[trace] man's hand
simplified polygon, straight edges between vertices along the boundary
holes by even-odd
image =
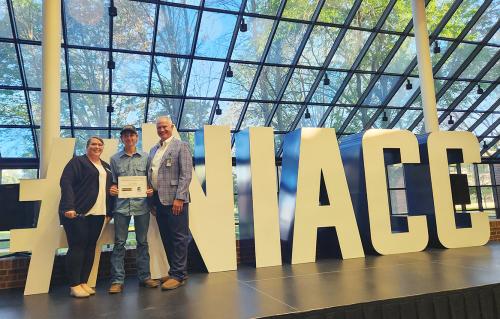
[[[119,192],[118,189],[117,185],[115,184],[114,184],[110,187],[109,192],[111,196],[117,196]]]
[[[182,212],[184,201],[179,199],[175,199],[173,202],[172,209],[173,215],[180,215]]]
[[[72,210],[64,212],[64,216],[69,219],[72,219],[77,217],[77,215],[76,211]]]
[[[156,207],[153,205],[151,208],[151,214],[156,217],[157,216]]]
[[[148,188],[146,192],[147,197],[152,197],[153,195],[153,188]]]
[[[110,222],[112,218],[112,216],[107,216],[106,214],[105,218],[105,222],[106,224]]]

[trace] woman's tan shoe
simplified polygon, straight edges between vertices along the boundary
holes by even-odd
[[[95,290],[86,283],[84,283],[80,285],[83,289],[86,292],[90,295],[94,295],[96,293]]]
[[[79,286],[70,287],[70,295],[76,298],[85,298],[90,296],[90,294],[85,291],[81,286],[82,285],[77,285]]]

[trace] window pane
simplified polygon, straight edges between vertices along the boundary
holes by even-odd
[[[308,40],[300,58],[298,63],[299,65],[316,66],[321,66],[324,64],[326,56],[327,56],[338,34],[339,29],[330,27],[322,26],[315,26]]]
[[[246,6],[246,10],[244,11],[251,13],[256,13],[266,15],[270,15],[272,16],[276,14],[280,3],[279,1],[269,0],[257,0],[253,1],[247,1]]]
[[[192,66],[187,92],[187,96],[207,97],[211,97],[215,96],[215,95],[224,65],[223,62],[208,61],[200,60],[194,60]]]
[[[359,108],[350,122],[344,131],[344,133],[357,133],[363,130],[366,125],[376,111],[376,109],[370,108]]]
[[[337,0],[326,0],[323,6],[319,16],[318,21],[339,24],[343,24],[346,18],[352,7],[354,0],[339,1]]]
[[[155,12],[155,5],[139,2],[123,0],[115,0],[114,4],[118,11],[118,15],[113,20],[113,47],[141,51],[150,51],[151,49]]]
[[[239,118],[242,108],[244,104],[243,102],[229,101],[219,101],[219,105],[222,111],[222,115],[215,115],[213,123],[215,125],[223,125],[228,126],[232,129],[234,129]]]
[[[147,93],[150,63],[150,58],[149,56],[133,54],[115,53],[114,58],[116,62],[116,67],[113,73],[113,89],[115,92],[128,93]]]
[[[403,188],[405,187],[404,176],[404,172],[403,165],[401,164],[396,164],[392,165],[387,165],[387,172],[389,184],[388,187],[391,188]]]
[[[446,61],[440,69],[436,75],[442,77],[449,77],[453,75],[458,68],[476,47],[475,45],[465,43],[461,43]]]
[[[148,114],[148,122],[155,122],[158,117],[164,115],[168,116],[175,122],[178,116],[181,101],[180,99],[160,98],[155,98],[151,97],[149,101]]]
[[[401,45],[389,64],[385,70],[385,72],[392,73],[403,73],[407,69],[409,65],[416,57],[416,45],[415,41],[413,37],[406,37],[406,38]]]
[[[160,8],[156,41],[156,52],[179,54],[190,54],[194,35],[194,31],[198,12],[197,10],[161,5]]]
[[[345,78],[347,74],[342,72],[327,71],[326,74],[330,81],[330,85],[324,85],[324,77],[317,87],[315,92],[311,100],[312,102],[323,103],[328,103],[332,101],[338,90]]]
[[[408,81],[409,80],[412,85],[412,87],[409,91],[407,88],[407,83],[406,81],[402,83],[400,87],[394,96],[388,104],[388,105],[392,106],[401,107],[405,106],[410,99],[415,93],[418,88],[419,90],[420,84],[419,78],[410,78],[406,80]]]
[[[29,94],[30,99],[33,118],[34,125],[41,125],[41,91],[30,91]],[[67,93],[61,92],[60,109],[60,126],[70,126],[70,118],[68,101],[68,97]]]
[[[9,14],[6,1],[0,1],[0,37],[8,38],[12,38],[11,24],[10,23]]]
[[[345,35],[330,64],[329,67],[330,68],[350,69],[357,56],[371,33],[363,31],[355,30],[348,30]]]
[[[146,99],[145,97],[129,96],[113,96],[113,103],[114,111],[111,118],[111,125],[114,127],[121,127],[125,125],[133,125],[136,127],[140,127],[144,123],[145,105]]]
[[[272,120],[272,127],[276,130],[281,131],[285,131],[289,129],[291,124],[296,117],[297,113],[301,106],[300,105],[284,104],[280,104],[277,109]]]
[[[263,66],[262,70],[257,83],[255,89],[252,99],[265,100],[273,100],[277,98],[278,93],[282,86],[285,78],[289,69],[289,68],[269,66]]]
[[[395,125],[394,128],[403,129],[408,129],[410,125],[414,122],[417,117],[422,114],[422,111],[418,110],[407,110],[398,121]]]
[[[283,98],[284,101],[304,101],[318,73],[318,70],[304,69],[296,68],[292,76],[284,93]]]
[[[68,51],[70,63],[69,64],[72,89],[79,90],[99,91],[104,92],[108,90],[108,81],[109,73],[107,67],[108,55],[106,52],[90,50],[70,49]]]
[[[476,187],[469,187],[470,199],[471,203],[466,205],[466,210],[478,210],[479,208],[478,199],[477,194]]]
[[[373,75],[356,73],[352,77],[349,82],[347,86],[344,90],[339,100],[339,104],[356,104],[363,93],[367,87]]]
[[[477,164],[478,172],[479,176],[478,174],[479,181],[481,186],[490,185],[492,185],[491,175],[490,168],[489,164]]]
[[[468,185],[471,186],[475,186],[476,184],[475,180],[474,165],[472,164],[461,164],[461,174],[465,174],[467,175]]]
[[[368,1],[363,1],[354,18],[351,24],[353,26],[365,28],[369,29],[375,27],[375,26],[388,4],[390,0],[380,0],[372,2]]]
[[[181,129],[199,129],[203,128],[203,125],[207,124],[213,103],[213,101],[197,100],[186,100],[185,103],[181,121],[180,126]]]
[[[408,24],[412,19],[411,4],[411,0],[401,0],[396,2],[387,19],[381,29],[392,31],[397,31],[401,32],[405,29]]]
[[[35,179],[37,178],[38,170],[36,169],[2,169],[1,171],[0,169],[1,175],[1,184],[19,184],[21,179]],[[0,234],[0,239],[2,239],[1,235]]]
[[[468,33],[465,38],[465,40],[474,41],[479,42],[483,40],[486,35],[494,26],[497,22],[500,14],[500,2],[496,1],[493,1],[486,10],[481,16],[474,26]]]
[[[241,129],[244,129],[248,127],[264,126],[266,120],[269,115],[272,108],[273,104],[269,103],[249,103],[244,119],[241,126]]]
[[[372,128],[388,129],[390,124],[393,120],[399,113],[402,110],[396,109],[385,109],[384,112],[380,113],[378,117],[372,125],[371,129]],[[388,120],[384,120],[384,115],[387,119]]]
[[[231,65],[234,76],[230,78],[226,77],[224,78],[224,82],[220,96],[223,98],[232,98],[243,99],[247,98],[249,91],[251,85],[257,69],[256,65],[239,64],[233,63]]]
[[[406,198],[406,194],[405,190],[390,190],[391,208],[391,214],[394,215],[407,215],[408,213]]]
[[[154,61],[151,83],[151,93],[156,94],[181,95],[184,93],[184,84],[185,86],[187,67],[190,60],[177,58],[172,58],[157,56]]]
[[[220,9],[235,11],[239,11],[239,9],[241,5],[242,0],[206,0],[204,6],[207,7],[219,8]]]
[[[308,112],[309,110],[310,118],[306,120],[305,116],[306,112],[303,113],[299,122],[297,126],[297,128],[304,127],[318,127],[319,123],[319,122],[324,114],[328,107],[329,106],[323,105],[309,105],[307,108]]]
[[[0,124],[5,125],[30,125],[28,114],[25,96],[23,91],[0,90]]]
[[[74,126],[93,127],[108,127],[108,112],[106,111],[108,103],[108,95],[90,94],[78,94],[74,93],[70,95],[72,99]]]
[[[375,38],[367,52],[360,64],[358,70],[374,71],[378,71],[378,70],[386,58],[387,55],[393,47],[396,42],[400,37],[396,35],[378,34]]]
[[[465,70],[460,74],[460,78],[469,79],[474,79],[480,71],[482,71],[486,65],[498,52],[498,48],[490,47],[484,47],[478,54]],[[498,69],[496,73],[500,73]]]
[[[230,14],[210,12],[203,12],[200,29],[196,45],[195,55],[199,56],[219,58],[225,58],[227,54],[237,16]]]
[[[247,32],[239,32],[231,58],[234,60],[253,61],[255,62],[260,60],[263,53],[267,38],[270,33],[274,20],[250,17],[244,17],[248,29]]]
[[[464,0],[455,12],[444,28],[439,35],[442,37],[457,38],[462,31],[466,26],[471,19],[479,8],[481,3],[476,0]]]
[[[344,122],[347,117],[353,109],[354,108],[348,107],[343,107],[335,106],[330,113],[325,123],[324,127],[330,128],[334,128],[337,132],[339,130],[341,126]]]
[[[13,44],[5,43],[0,43],[0,68],[3,72],[0,72],[0,85],[20,86],[22,82],[21,82],[19,66],[18,66],[16,53],[15,48]]]
[[[32,133],[31,129],[19,128],[0,128],[0,153],[2,157],[9,158],[34,158],[35,156],[34,142]]]
[[[275,35],[268,55],[266,59],[266,63],[290,64],[295,56],[298,47],[305,33],[307,25],[305,24],[283,21],[280,22]]]
[[[67,33],[68,44],[80,45],[98,47],[109,47],[109,21],[108,8],[110,5],[109,0],[89,0],[85,1],[77,0],[68,0],[64,2],[65,6]]]
[[[490,209],[495,208],[495,203],[493,193],[493,188],[491,187],[482,187],[480,188],[481,192],[482,202],[483,209]]]
[[[318,4],[318,0],[310,0],[306,1],[302,0],[288,0],[285,7],[283,12],[282,17],[309,21],[311,18]]]
[[[23,0],[13,0],[12,3],[13,5],[16,22],[18,37],[21,39],[31,40],[35,40],[42,41],[42,5],[43,1],[41,0],[21,1]]]
[[[384,100],[386,100],[388,95],[393,89],[396,83],[399,79],[399,77],[392,76],[388,76],[382,75],[377,81],[372,89],[363,102],[363,105],[369,105],[374,106],[388,103]]]

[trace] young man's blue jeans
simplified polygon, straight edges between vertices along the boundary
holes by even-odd
[[[131,217],[116,212],[113,217],[114,218],[115,236],[115,241],[111,259],[111,283],[123,284],[125,277],[124,261],[126,250],[125,245],[128,235],[128,229]],[[150,261],[147,239],[147,234],[149,226],[150,214],[146,212],[145,214],[134,216],[134,222],[137,245],[136,252],[136,261],[139,281],[142,282],[150,278]]]

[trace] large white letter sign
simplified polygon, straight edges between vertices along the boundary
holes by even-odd
[[[269,127],[256,127],[246,129],[236,134],[236,165],[238,188],[239,227],[241,255],[251,254],[255,253],[256,267],[263,267],[281,265],[281,252],[279,228],[279,221],[278,200],[273,129]],[[244,250],[249,250],[253,245],[255,248],[254,252]]]
[[[280,186],[280,223],[282,240],[292,244],[292,264],[311,262],[315,262],[317,232],[319,227],[335,227],[343,259],[344,258],[364,257],[364,254],[350,197],[338,146],[334,129],[318,128],[302,128],[286,135],[283,148],[282,179]],[[320,187],[322,174],[330,204],[321,206],[319,202]],[[290,248],[288,243],[285,247]]]
[[[387,183],[384,155],[384,149],[399,149],[402,163],[419,163],[420,159],[417,139],[410,131],[372,129],[363,134],[362,146],[365,177],[369,219],[371,240],[374,250],[382,255],[421,251],[427,246],[429,238],[428,234],[426,216],[419,216],[399,217],[407,219],[408,232],[392,232],[388,200]]]
[[[41,205],[38,220],[37,227],[30,229],[15,229],[11,230],[11,235],[10,252],[32,251],[32,252],[24,294],[28,295],[48,292],[51,278],[55,253],[57,249],[66,245],[66,240],[64,232],[59,221],[58,210],[60,198],[60,192],[59,181],[63,170],[68,161],[72,158],[75,144],[75,139],[67,139],[55,138],[52,144],[46,179],[21,180],[20,185],[20,201],[41,201]]]
[[[461,150],[464,163],[480,163],[480,147],[476,137],[471,132],[434,132],[429,135],[427,141],[427,146],[434,204],[437,233],[439,241],[445,248],[453,248],[477,246],[483,245],[488,242],[490,233],[488,213],[484,212],[470,214],[471,227],[463,228],[457,228],[451,190],[448,162],[448,150]]]
[[[237,269],[236,244],[234,221],[234,208],[230,129],[225,126],[205,126],[203,131],[197,131],[195,137],[195,163],[199,163],[196,172],[202,172],[201,176],[194,174],[189,188],[191,198],[189,227],[208,271],[212,272],[233,270]],[[206,195],[203,189],[201,185],[205,185]],[[200,166],[205,169],[199,170]]]

